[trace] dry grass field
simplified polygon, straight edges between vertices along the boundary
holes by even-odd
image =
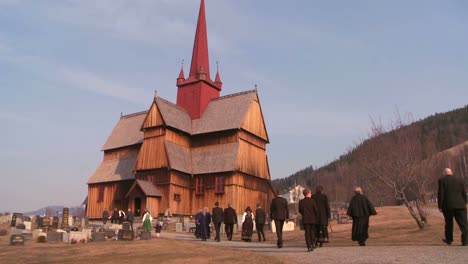
[[[267,243],[272,245],[269,254],[247,250],[237,250],[235,244],[240,245],[246,242],[225,242],[224,247],[219,247],[224,243],[202,242],[198,240],[192,240],[190,236],[184,236],[186,239],[176,239],[175,234],[163,233],[166,237],[143,241],[126,242],[116,241],[72,245],[60,243],[49,243],[41,244],[29,241],[25,246],[8,246],[9,236],[0,237],[0,263],[127,263],[144,263],[148,262],[167,263],[245,263],[247,259],[249,263],[292,263],[287,261],[284,255],[271,253],[275,240],[275,234],[267,233]],[[435,215],[430,218],[430,224],[425,230],[419,230],[404,207],[384,207],[378,209],[378,215],[371,218],[370,237],[367,243],[369,250],[378,250],[384,246],[396,246],[400,245],[413,246],[442,246],[441,238],[443,237],[443,220],[441,216]],[[350,232],[351,224],[332,224],[333,232],[329,233],[331,242],[324,247],[342,247],[357,246],[350,239]],[[284,232],[286,246],[301,247],[304,245],[303,231]],[[459,244],[459,232],[456,228],[454,245]],[[240,233],[237,233],[234,239],[240,240]],[[252,246],[259,244],[252,242]]]

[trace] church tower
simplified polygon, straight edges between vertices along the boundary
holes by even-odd
[[[214,83],[210,76],[207,32],[205,10],[205,0],[201,1],[197,26],[195,37],[191,65],[189,75],[185,80],[183,69],[182,68],[177,81],[178,90],[177,97],[177,105],[187,110],[192,120],[200,118],[207,106],[210,100],[219,97],[222,88],[222,84],[218,71],[216,75],[216,80]]]

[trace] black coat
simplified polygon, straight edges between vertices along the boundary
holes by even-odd
[[[257,208],[255,214],[255,223],[258,224],[265,224],[266,220],[266,213],[264,209],[262,208]]]
[[[237,215],[236,210],[231,207],[229,207],[224,209],[224,223],[227,224],[237,224]]]
[[[284,198],[279,196],[272,199],[272,200],[270,208],[270,218],[276,220],[284,220],[289,219],[289,213],[287,200]]]
[[[134,219],[134,215],[133,212],[129,211],[127,213],[127,220],[128,222],[133,223]]]
[[[316,202],[313,198],[306,197],[299,201],[299,211],[302,216],[302,220],[303,224],[318,224],[319,222],[319,214]]]
[[[319,213],[319,222],[316,224],[324,225],[328,225],[328,219],[331,218],[331,213],[328,198],[325,194],[321,193],[315,193],[312,198],[316,201],[316,202]]]
[[[445,210],[460,209],[466,209],[467,197],[463,181],[459,178],[454,176],[446,176],[439,179],[438,184],[438,205],[439,209]]]
[[[374,207],[365,195],[360,194],[356,194],[350,201],[348,209],[347,214],[352,217],[360,217],[365,216],[376,215],[377,213],[374,208]]]
[[[223,222],[224,215],[223,213],[223,209],[219,207],[214,207],[212,210],[212,219],[213,223],[219,223]]]

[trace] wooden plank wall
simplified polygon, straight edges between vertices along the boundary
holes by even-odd
[[[141,202],[140,214],[144,214],[143,213],[147,206],[146,202],[146,198],[145,196],[139,187],[135,187],[137,188],[134,188],[128,197],[127,202],[127,207],[132,209],[133,212],[136,212],[135,203],[134,204],[135,198],[140,198]]]
[[[135,166],[135,170],[147,170],[160,168],[164,167],[168,167],[168,160],[165,147],[164,140],[164,136],[156,137],[145,139],[142,146]]]
[[[153,217],[157,217],[160,212],[159,210],[160,208],[160,198],[154,197],[147,197],[146,200],[146,207],[144,208],[148,209],[148,210]]]
[[[190,138],[186,134],[179,132],[173,130],[168,128],[166,132],[166,139],[169,141],[181,146],[189,148],[190,146]]]
[[[168,198],[170,207],[173,214],[177,214],[188,215],[191,213],[191,176],[189,175],[173,171],[172,170],[170,178],[171,183],[170,188],[170,192],[169,190],[170,195]],[[179,201],[174,200],[174,194],[181,194],[181,200]]]
[[[239,140],[239,146],[237,164],[237,168],[241,171],[246,173],[252,175],[265,179],[270,179],[269,171],[265,149],[263,149],[244,140]]]
[[[127,201],[122,197],[126,194],[122,194],[129,189],[130,182],[126,182],[114,183],[107,183],[91,185],[88,186],[88,199],[87,216],[91,218],[102,218],[102,212],[105,208],[110,211],[116,208],[120,209],[127,210]],[[99,186],[104,186],[104,192],[103,201],[98,201],[99,195]]]
[[[258,100],[253,100],[250,106],[245,118],[241,127],[242,128],[259,137],[267,141],[268,141],[267,131],[266,130],[262,113],[260,105]]]
[[[144,135],[144,139],[160,136],[164,135],[166,133],[166,129],[163,127],[159,127],[155,128],[150,128],[145,130]]]
[[[199,147],[213,145],[232,143],[234,143],[238,141],[238,135],[236,131],[225,131],[225,132],[206,134],[208,135],[197,135],[192,137],[191,143],[191,147]]]
[[[144,129],[148,128],[153,127],[164,125],[164,121],[157,106],[155,102],[154,101],[146,117],[142,127]]]

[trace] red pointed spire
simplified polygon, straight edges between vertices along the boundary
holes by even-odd
[[[194,77],[199,80],[198,72],[199,73],[201,68],[208,80],[210,80],[209,59],[208,50],[207,29],[206,25],[205,6],[205,1],[201,0],[198,20],[193,50],[191,66],[190,70],[189,77]]]
[[[179,75],[177,79],[177,85],[178,85],[182,84],[185,80],[183,66],[182,64],[181,69]]]
[[[220,77],[219,70],[218,61],[217,63],[217,70],[215,80],[215,82],[214,82],[217,87],[221,90],[222,88],[222,82]]]

